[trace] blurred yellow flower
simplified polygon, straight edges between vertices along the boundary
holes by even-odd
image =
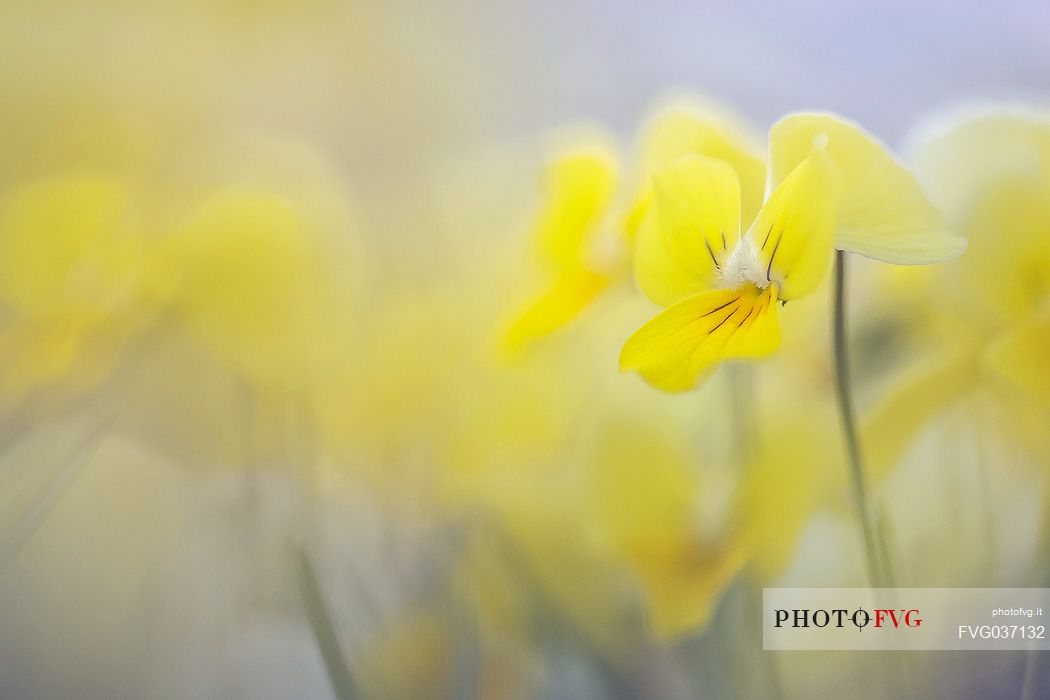
[[[593,137],[555,156],[548,166],[545,181],[545,200],[537,219],[533,236],[541,264],[548,272],[549,286],[518,315],[509,329],[506,342],[509,349],[518,349],[529,340],[553,332],[570,321],[612,282],[622,255],[622,243],[608,236],[605,221],[615,192],[617,172],[615,153],[603,137]]]
[[[0,300],[4,308],[3,336],[4,358],[0,372],[0,394],[6,405],[16,402],[32,390],[64,380],[71,386],[88,386],[100,380],[112,367],[127,336],[143,319],[142,279],[147,265],[148,249],[139,209],[128,182],[106,173],[76,169],[22,184],[9,191],[0,203]]]
[[[989,347],[987,359],[990,366],[1017,389],[1024,392],[1029,392],[1042,401],[1044,406],[1050,398],[1050,366],[1047,361],[1050,356],[1050,311],[1043,309],[1005,333]]]
[[[873,447],[876,451],[893,444],[899,453],[940,410],[980,391],[984,404],[1006,409],[1005,429],[1028,444],[1045,445],[1045,410],[1050,391],[1045,359],[1050,355],[1047,310],[1050,299],[1050,159],[1050,114],[1023,108],[987,107],[939,118],[919,132],[913,147],[916,172],[933,200],[944,213],[951,227],[969,240],[969,253],[951,264],[932,269],[918,279],[882,276],[879,295],[908,295],[908,312],[914,316],[915,330],[929,346],[943,349],[936,358],[902,371],[889,397],[872,417],[887,438]],[[946,290],[934,296],[910,293],[914,290]]]
[[[655,172],[653,202],[640,227],[634,255],[636,281],[649,298],[667,308],[627,339],[620,356],[621,370],[637,370],[650,384],[667,391],[689,390],[723,359],[763,357],[778,348],[780,338],[775,303],[802,297],[812,291],[824,277],[834,247],[897,264],[923,264],[956,258],[965,248],[965,241],[947,232],[936,210],[925,198],[912,175],[879,144],[857,127],[827,114],[796,114],[783,119],[771,128],[768,197],[745,233],[741,234],[741,179],[730,162],[689,154]]]
[[[783,573],[794,557],[799,539],[816,511],[829,503],[831,494],[837,494],[843,485],[842,470],[831,468],[837,456],[835,448],[825,437],[834,424],[834,417],[818,404],[808,404],[807,410],[789,413],[770,427],[760,447],[748,461],[737,490],[732,529],[729,540],[746,553],[749,573],[763,583],[770,582]]]
[[[660,109],[644,130],[637,172],[625,189],[612,139],[599,132],[564,138],[568,145],[559,146],[548,164],[544,184],[544,200],[531,234],[542,266],[547,272],[543,290],[513,319],[505,343],[511,351],[563,327],[612,285],[627,276],[632,245],[639,223],[652,202],[651,173],[685,154],[701,154],[731,162],[740,175],[744,211],[753,214],[761,200],[765,170],[764,163],[738,119],[719,106],[688,100],[677,100]],[[621,212],[624,191],[629,195],[626,212]]]
[[[973,253],[943,271],[941,283],[953,285],[955,302],[944,310],[964,322],[956,324],[996,348],[991,366],[1006,369],[1011,375],[1023,367],[1035,369],[1024,356],[1037,351],[1044,339],[1040,331],[1050,296],[1050,193],[1050,114],[1016,109],[989,110],[957,118],[925,138],[916,149],[916,167],[930,191],[960,233],[968,237]],[[1033,388],[1041,385],[1037,371]]]
[[[182,215],[158,247],[156,269],[151,282],[153,293],[166,305],[177,328],[230,369],[258,387],[274,390],[304,389],[331,376],[348,352],[351,309],[359,262],[351,252],[354,230],[339,179],[323,157],[305,143],[250,133],[216,156],[201,156],[199,167],[212,166],[218,173],[208,173],[187,193]]]
[[[706,625],[723,590],[745,564],[745,550],[722,533],[704,528],[698,503],[702,485],[679,440],[655,430],[613,421],[603,430],[596,442],[592,471],[586,485],[588,507],[587,520],[596,537],[639,582],[651,630],[660,638],[676,637]]]
[[[295,364],[308,354],[316,336],[316,288],[318,251],[312,249],[302,216],[285,199],[271,193],[232,189],[214,193],[198,207],[185,226],[170,237],[164,249],[170,269],[181,278],[180,289],[172,298],[175,309],[189,331],[224,360],[256,377],[292,372]]]

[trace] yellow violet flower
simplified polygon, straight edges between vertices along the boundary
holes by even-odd
[[[1018,443],[1045,449],[1046,406],[1050,393],[1050,377],[1045,360],[1050,353],[1050,239],[1045,235],[1050,228],[1050,112],[1012,106],[986,106],[938,116],[927,122],[913,139],[912,156],[916,173],[953,228],[969,240],[969,253],[955,262],[917,276],[881,275],[876,296],[901,303],[908,300],[914,333],[937,354],[900,371],[886,400],[869,413],[869,423],[882,437],[868,440],[874,457],[886,452],[898,458],[919,434],[948,408],[972,399],[988,413],[1002,416],[1012,450]],[[948,290],[936,296],[922,291]],[[881,459],[887,469],[896,460]],[[987,440],[997,440],[996,433],[988,433]]]
[[[953,259],[965,249],[965,241],[947,232],[935,208],[928,202],[911,173],[898,163],[886,149],[857,126],[825,114],[793,114],[781,120],[770,131],[767,197],[746,231],[741,228],[741,178],[734,166],[723,160],[690,153],[653,173],[653,201],[640,226],[634,254],[635,277],[645,295],[667,308],[630,337],[620,353],[621,370],[635,370],[656,387],[672,392],[690,389],[724,359],[762,357],[775,351],[780,341],[776,304],[805,296],[823,280],[834,248],[897,264],[921,264]]]
[[[545,173],[543,202],[531,235],[547,277],[544,288],[515,318],[506,337],[506,346],[515,351],[531,340],[553,333],[568,324],[608,289],[627,276],[633,238],[653,199],[651,173],[687,154],[700,154],[723,160],[732,165],[739,175],[743,214],[753,216],[761,202],[765,173],[765,162],[746,131],[728,111],[716,105],[678,99],[660,110],[643,130],[640,157],[629,190],[624,193],[617,154],[611,138],[600,133],[577,136],[555,150]],[[626,212],[621,211],[624,194],[628,194]]]

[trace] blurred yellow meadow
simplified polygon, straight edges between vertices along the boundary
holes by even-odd
[[[1050,581],[1050,119],[1038,93],[1046,9],[1025,7],[990,18],[981,9],[831,2],[793,11],[733,4],[647,10],[628,4],[533,3],[183,2],[11,0],[0,7],[0,698],[919,698],[1050,697],[1045,653],[907,655],[904,671],[881,654],[763,651],[762,594],[765,587],[1046,587]],[[897,40],[902,73],[887,81],[867,49]],[[959,31],[933,48],[903,29],[936,21]],[[1009,50],[975,64],[971,40],[986,33]],[[937,49],[962,67],[947,83]]]

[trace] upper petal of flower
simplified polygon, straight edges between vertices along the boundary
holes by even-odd
[[[0,347],[4,347],[0,379],[0,413],[20,403],[28,394],[44,386],[77,392],[99,383],[116,364],[129,337],[150,321],[152,309],[143,296],[142,269],[148,250],[129,182],[106,173],[86,170],[71,170],[21,184],[0,198],[0,317]]]
[[[612,149],[599,139],[594,139],[560,152],[549,162],[545,174],[544,201],[536,223],[533,235],[541,257],[555,268],[578,265],[587,258],[587,246],[608,210],[615,191],[617,176],[616,158]]]
[[[555,332],[570,322],[603,292],[622,269],[623,240],[603,235],[602,225],[614,196],[617,177],[615,153],[603,136],[590,134],[582,139],[576,137],[567,148],[558,149],[546,168],[544,200],[533,230],[533,240],[542,264],[543,290],[517,311],[503,339],[503,350],[517,352],[530,341]]]
[[[815,141],[826,141],[827,152],[842,173],[843,193],[837,222],[836,247],[894,264],[924,264],[953,259],[965,251],[965,240],[949,232],[941,216],[924,194],[913,174],[897,161],[884,146],[857,126],[829,114],[794,114],[781,120],[770,130],[770,188],[777,186],[809,153]]]
[[[1050,203],[1050,113],[1002,108],[988,112],[971,112],[936,128],[928,127],[914,149],[916,170],[953,227],[969,241],[968,254],[943,270],[945,283],[952,286],[952,300],[968,324],[983,318],[995,325],[1015,322],[1038,308],[1050,291]]]
[[[72,171],[27,183],[15,188],[0,201],[0,298],[31,318],[76,309],[95,312],[112,311],[141,261],[144,244],[141,231],[130,228],[129,220],[134,221],[131,193],[126,183],[105,173]]]
[[[672,163],[685,155],[698,154],[725,161],[736,171],[740,185],[742,214],[745,221],[751,221],[761,205],[765,183],[765,163],[762,153],[740,120],[723,108],[713,105],[677,104],[658,114],[644,132],[642,149],[642,181],[627,220],[628,235],[633,236],[638,231],[652,200],[653,190],[650,175],[655,171]]]
[[[911,138],[910,160],[921,183],[953,227],[965,225],[973,198],[1004,179],[1026,178],[1037,179],[1050,185],[1050,112],[1015,106],[989,105],[958,110],[932,118],[920,126]]]
[[[245,371],[254,379],[284,378],[308,363],[306,358],[314,356],[310,345],[327,336],[322,333],[327,310],[323,303],[323,254],[315,231],[298,208],[282,196],[262,189],[221,188],[207,196],[183,225],[166,240],[160,252],[158,263],[170,279],[161,280],[177,317],[192,336],[238,370]]]
[[[722,264],[739,239],[740,217],[740,195],[738,179],[733,169],[725,162],[693,154],[684,157],[655,173],[653,202],[639,233],[634,252],[634,268],[639,287],[656,303],[668,305],[688,295],[709,289],[713,286]]]
[[[841,176],[825,149],[812,146],[810,155],[798,164],[776,188],[763,207],[748,233],[749,242],[757,252],[758,273],[779,286],[779,297],[785,299],[797,298],[813,290],[821,281],[827,270],[833,246],[836,214],[840,202]]]

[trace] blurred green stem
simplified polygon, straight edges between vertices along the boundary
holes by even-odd
[[[873,587],[882,588],[885,582],[878,552],[876,529],[869,502],[864,465],[853,405],[848,362],[848,351],[846,337],[845,289],[846,281],[846,253],[836,249],[834,282],[833,337],[834,370],[838,405],[847,452],[854,499],[860,522],[865,546],[869,581]]]
[[[352,676],[318,580],[304,544],[300,543],[294,548],[298,561],[300,590],[308,620],[315,637],[334,694],[337,700],[355,700],[360,697]]]
[[[9,529],[0,534],[0,574],[17,558],[22,549],[46,520],[87,466],[109,432],[115,420],[115,415],[106,418],[87,434],[66,461],[49,480],[40,493],[34,496]]]
[[[762,588],[757,579],[749,575],[742,584],[739,618],[746,633],[731,658],[736,664],[733,674],[738,697],[752,697],[757,687],[767,700],[779,700],[783,695],[774,652],[762,652]],[[739,475],[743,475],[752,467],[752,463],[761,446],[759,430],[756,381],[753,365],[740,363],[728,365],[729,402],[731,407],[731,426],[733,437],[733,455]],[[761,672],[757,678],[754,672],[756,664]],[[754,649],[758,649],[758,658],[754,656]]]
[[[737,462],[737,468],[742,471],[746,469],[757,447],[758,435],[756,412],[755,384],[752,366],[743,364],[730,364],[727,369],[730,399],[734,456]]]

